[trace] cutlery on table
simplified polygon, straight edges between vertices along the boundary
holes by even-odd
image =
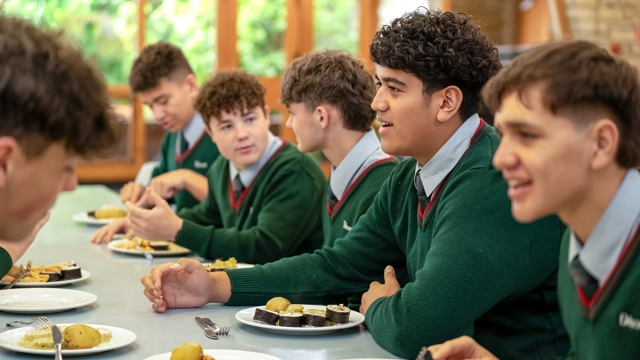
[[[211,330],[203,320],[199,317],[195,317],[195,319],[198,325],[203,329],[205,334],[208,338],[217,340],[218,338],[218,334]]]
[[[214,332],[219,335],[228,335],[229,331],[230,331],[230,327],[220,327],[211,320],[208,318],[202,318],[203,321],[208,325],[214,328]]]
[[[3,290],[12,288],[19,280],[23,278],[30,272],[31,268],[31,261],[29,261],[26,268],[12,281],[7,285],[3,288]]]
[[[39,325],[44,328],[52,328],[52,334],[55,350],[55,360],[63,360],[61,352],[61,347],[63,336],[61,332],[58,327],[54,324],[46,317],[39,317],[31,319]]]

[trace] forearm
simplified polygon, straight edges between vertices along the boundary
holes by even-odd
[[[211,291],[209,297],[209,303],[226,303],[231,296],[231,284],[228,276],[226,272],[211,272],[209,274],[210,280],[212,284]]]
[[[185,187],[184,189],[187,191],[195,198],[199,201],[203,201],[207,197],[209,190],[209,186],[207,177],[191,170],[185,170],[183,171],[187,172],[184,183]]]

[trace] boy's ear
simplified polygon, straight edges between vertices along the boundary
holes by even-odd
[[[328,108],[324,105],[320,105],[315,108],[314,113],[314,115],[313,113],[315,119],[319,124],[322,129],[324,129],[328,127],[330,123],[330,113]]]
[[[443,123],[456,116],[458,113],[463,97],[461,90],[456,86],[449,86],[431,95],[436,96],[434,105],[436,105],[438,111],[436,115],[437,122]]]
[[[189,74],[185,77],[184,82],[184,84],[187,88],[188,92],[192,95],[198,96],[197,95],[199,90],[197,80],[194,74]]]
[[[8,178],[10,177],[14,167],[14,159],[18,149],[18,145],[16,139],[12,137],[8,136],[2,136],[0,139],[0,188],[4,188],[8,182]]]
[[[265,117],[266,120],[268,125],[271,125],[270,120],[270,109],[268,105],[265,105],[263,109]]]
[[[594,123],[591,128],[589,135],[593,142],[594,146],[594,153],[591,162],[591,164],[594,170],[600,170],[608,166],[613,162],[615,162],[619,143],[619,130],[615,123],[610,119],[601,119]]]

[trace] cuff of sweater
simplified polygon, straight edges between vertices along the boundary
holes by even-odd
[[[189,220],[183,220],[183,225],[176,237],[175,242],[176,244],[197,252],[201,256],[207,258],[206,250],[209,238],[209,228],[201,226]]]
[[[7,274],[10,270],[13,265],[13,261],[10,255],[4,248],[0,247],[0,278]]]
[[[265,285],[263,279],[263,270],[262,266],[257,265],[252,268],[229,270],[225,271],[230,279],[232,295],[226,305],[250,305],[261,304],[265,295]]]

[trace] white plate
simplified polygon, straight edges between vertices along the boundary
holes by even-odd
[[[91,274],[88,271],[81,269],[82,277],[77,279],[50,282],[40,283],[23,283],[19,282],[14,285],[14,288],[23,287],[56,287],[83,281],[90,277]],[[0,282],[0,286],[8,284],[8,282]]]
[[[83,212],[72,215],[72,219],[75,221],[80,222],[87,224],[94,225],[105,225],[111,223],[113,219],[97,219],[93,217],[89,216],[87,212]]]
[[[75,290],[50,288],[24,288],[22,289],[12,289],[0,291],[0,311],[15,313],[23,313],[27,314],[38,313],[45,313],[59,312],[84,306],[91,304],[97,300],[97,296],[87,292]]]
[[[108,248],[116,252],[133,255],[138,255],[142,256],[143,252],[140,250],[132,250],[124,249],[116,247],[116,245],[122,243],[126,243],[130,241],[129,239],[123,239],[119,240],[114,240],[108,243]],[[180,246],[174,250],[161,250],[147,251],[154,256],[171,256],[187,254],[192,251],[188,249]]]
[[[102,344],[96,347],[88,349],[75,349],[77,350],[63,349],[62,356],[74,356],[98,353],[123,347],[128,345],[135,341],[136,337],[135,333],[128,330],[116,327],[102,325],[86,324],[95,328],[104,328],[112,331],[112,340],[108,343]],[[18,343],[23,337],[26,332],[32,329],[32,327],[24,327],[0,333],[0,347],[10,350],[18,352],[47,356],[54,356],[56,351],[47,349],[32,349],[19,346]],[[58,325],[73,325],[71,324],[55,324]]]
[[[209,355],[213,357],[217,360],[281,360],[280,358],[270,355],[253,352],[235,350],[213,349],[204,349],[203,351],[205,355]],[[171,356],[171,351],[166,353],[158,354],[146,358],[143,360],[169,360]]]
[[[265,323],[259,322],[253,320],[256,308],[264,309],[264,306],[245,309],[237,312],[235,316],[237,320],[245,324],[259,328],[265,331],[279,334],[294,335],[315,335],[328,333],[357,326],[364,322],[364,316],[358,312],[351,310],[349,322],[344,324],[338,324],[333,326],[317,327],[286,327],[274,325],[270,325]],[[318,309],[322,310],[326,309],[326,306],[320,305],[303,305],[305,309]]]

